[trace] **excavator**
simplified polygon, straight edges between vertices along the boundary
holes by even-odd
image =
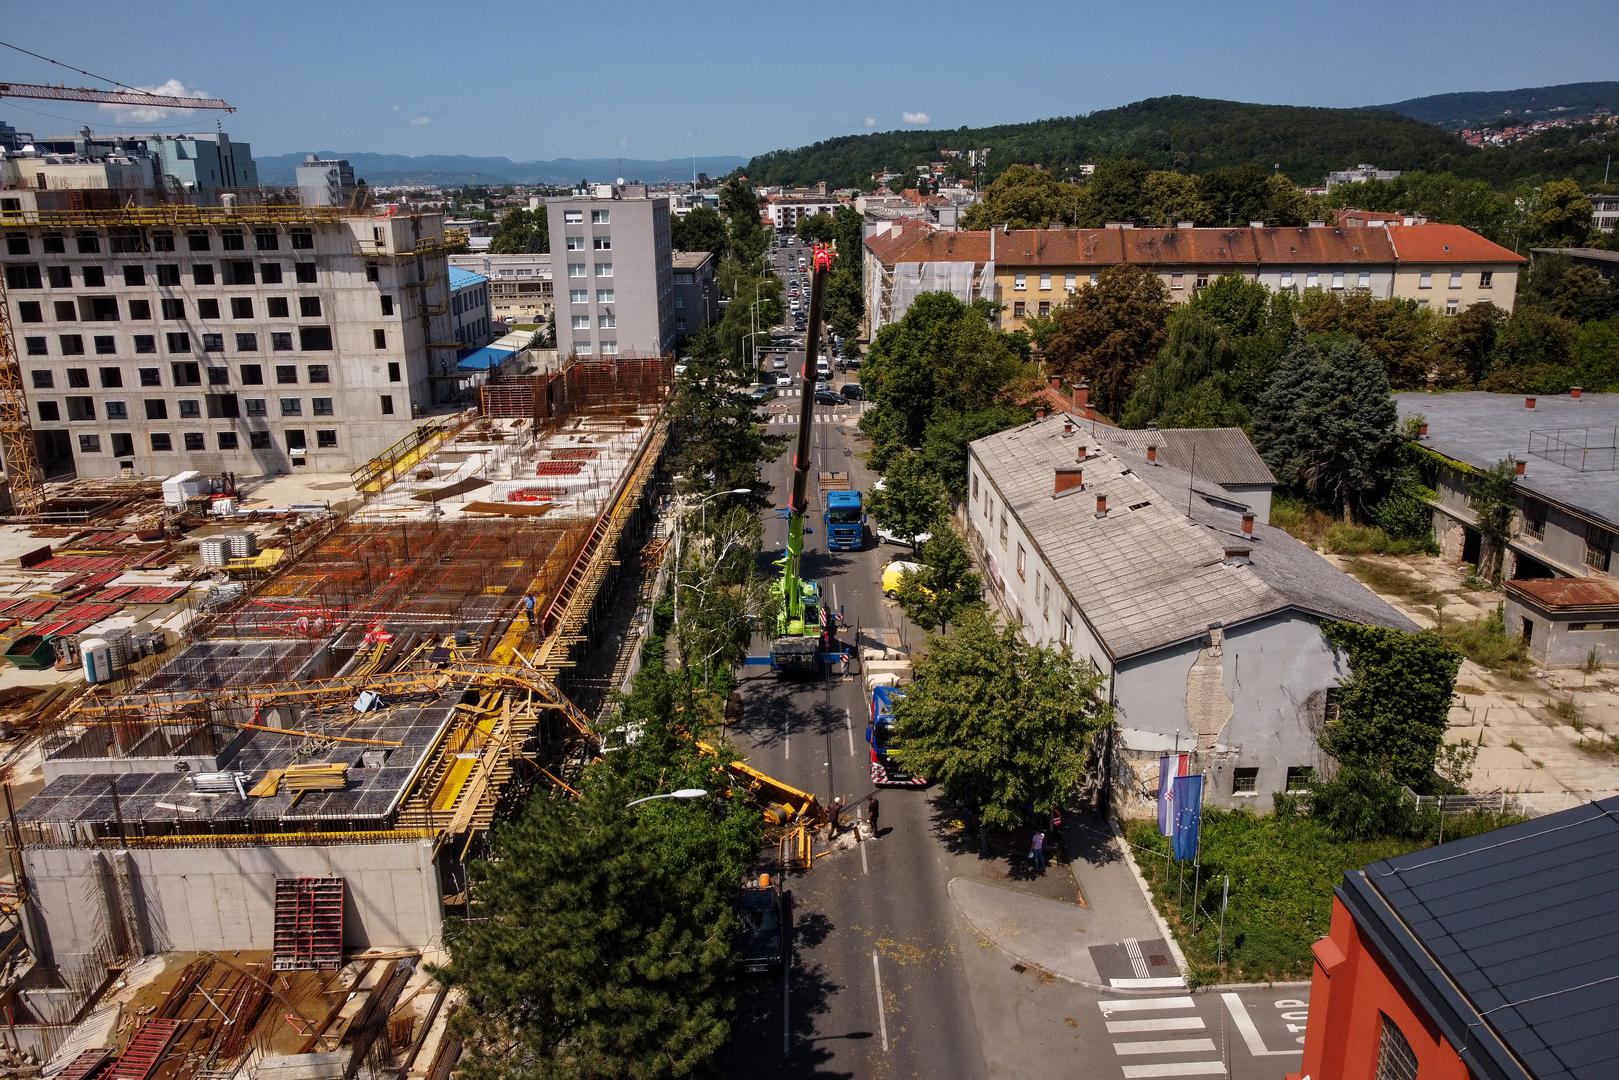
[[[788,509],[788,536],[785,554],[776,564],[783,573],[772,589],[778,599],[776,632],[770,648],[771,669],[782,675],[824,673],[835,625],[832,613],[822,606],[819,585],[802,577],[802,567],[814,410],[815,361],[819,354],[823,295],[834,254],[830,246],[813,244],[808,316],[801,381],[802,389]]]

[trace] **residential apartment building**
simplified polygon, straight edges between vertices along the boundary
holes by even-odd
[[[1591,203],[1593,212],[1592,227],[1601,232],[1611,233],[1619,228],[1619,195],[1607,194],[1588,194],[1587,198]]]
[[[1401,419],[1418,421],[1431,489],[1435,538],[1443,556],[1458,563],[1478,565],[1483,540],[1470,499],[1473,475],[1504,460],[1515,460],[1519,470],[1514,486],[1515,508],[1503,561],[1506,596],[1504,613],[1507,632],[1524,640],[1535,659],[1548,666],[1579,666],[1594,656],[1602,663],[1619,662],[1619,468],[1619,395],[1576,392],[1556,397],[1463,392],[1439,394],[1409,393],[1395,395]]]
[[[491,319],[489,283],[482,275],[451,265],[448,269],[450,296],[451,336],[466,349],[480,349],[491,341]]]
[[[803,219],[824,213],[832,213],[842,204],[839,199],[826,193],[824,183],[817,192],[781,192],[764,194],[764,216],[773,229],[779,232],[794,230]]]
[[[946,291],[968,304],[977,299],[993,299],[995,292],[995,272],[991,234],[985,231],[940,230],[913,219],[878,222],[868,230],[863,243],[863,285],[866,292],[861,336],[871,340],[882,327],[899,321],[920,292]]]
[[[0,191],[6,291],[33,428],[47,473],[168,475],[189,468],[255,475],[294,469],[347,472],[401,438],[447,395],[435,392],[430,359],[434,349],[456,350],[446,317],[449,295],[439,216],[365,216],[318,208],[163,206],[100,211],[40,210],[37,203],[62,192]]]
[[[549,253],[521,254],[486,254],[456,254],[449,256],[449,266],[479,274],[489,281],[490,309],[492,318],[508,322],[542,322],[550,318],[554,309],[554,293],[552,257]]]
[[[88,159],[121,158],[151,158],[172,195],[177,188],[191,203],[214,206],[227,192],[254,199],[260,184],[249,144],[232,140],[227,133],[124,135],[92,135],[87,127],[76,136],[51,136],[37,142],[37,149],[42,153],[75,155]]]
[[[583,357],[652,356],[672,351],[676,340],[669,199],[649,196],[644,185],[598,185],[588,191],[546,200],[552,257],[556,269],[556,314],[559,351]]]
[[[1427,223],[1418,225],[1387,226],[1385,230],[1396,252],[1393,296],[1415,300],[1420,305],[1451,316],[1476,303],[1489,302],[1508,312],[1512,310],[1520,268],[1527,259],[1459,225]]]
[[[1611,900],[1619,886],[1619,798],[1610,798],[1400,856],[1347,873],[1334,893],[1329,934],[1313,944],[1313,969],[1301,1064],[1286,1080],[1573,1080],[1611,1076],[1619,1066],[1613,1023],[1619,995],[1607,958],[1619,950]]]
[[[1211,805],[1269,808],[1273,792],[1300,789],[1321,761],[1316,739],[1331,693],[1345,675],[1341,660],[1318,632],[1321,622],[1337,619],[1412,631],[1412,622],[1287,533],[1259,522],[1251,506],[1219,485],[1169,465],[1154,447],[1107,441],[1111,434],[1070,413],[1058,413],[976,441],[969,448],[966,526],[992,598],[1030,642],[1067,649],[1098,667],[1117,715],[1122,764],[1135,774],[1120,796],[1126,799],[1156,783],[1158,755],[1176,750],[1193,753],[1195,769],[1208,777],[1206,798]],[[1126,813],[1149,813],[1150,802],[1130,802]]]
[[[713,322],[719,315],[719,293],[716,280],[716,261],[710,252],[677,252],[672,252],[672,268],[674,287],[674,311],[675,331],[678,337],[683,338],[696,333]]]
[[[347,207],[352,202],[356,188],[356,180],[351,164],[345,159],[321,159],[310,153],[295,169],[295,177],[301,204],[307,206],[326,206]]]

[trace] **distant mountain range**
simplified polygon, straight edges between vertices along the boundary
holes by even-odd
[[[593,182],[610,182],[619,177],[636,182],[661,183],[692,179],[694,164],[692,157],[664,160],[620,159],[564,159],[519,162],[503,156],[427,155],[420,156],[322,150],[313,152],[324,158],[347,158],[358,177],[373,185],[414,184],[571,184],[583,179]],[[255,157],[261,183],[270,184],[292,184],[295,180],[295,167],[307,157],[304,153]],[[695,171],[721,177],[742,165],[746,159],[735,156],[700,156],[695,159]]]
[[[1427,96],[1374,107],[1452,130],[1458,130],[1498,120],[1506,116],[1535,120],[1551,119],[1560,115],[1586,116],[1603,109],[1619,114],[1619,81],[1575,83],[1503,91],[1461,92]]]

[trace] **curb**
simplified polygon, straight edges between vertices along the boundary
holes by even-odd
[[[1151,915],[1169,949],[1183,980],[1189,975],[1190,969],[1183,952],[1165,920],[1157,908],[1150,889],[1134,858],[1130,845],[1124,838],[1116,820],[1109,816],[1108,823],[1114,839],[1128,867],[1136,882]]]
[[[1190,993],[1203,993],[1252,989],[1269,989],[1286,990],[1309,989],[1313,984],[1309,981],[1282,981],[1278,982],[1248,982],[1204,985],[1191,989]]]

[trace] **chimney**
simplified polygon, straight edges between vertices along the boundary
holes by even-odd
[[[1071,418],[1065,416],[1064,420],[1063,433],[1066,436],[1072,435],[1074,430],[1074,425]]]
[[[1083,469],[1076,467],[1066,466],[1055,468],[1053,496],[1057,496],[1074,489],[1083,490]]]
[[[1525,476],[1527,463],[1525,459],[1515,459],[1515,473],[1516,477],[1521,478]]]
[[[1536,408],[1536,398],[1533,396],[1526,396],[1525,401],[1525,409],[1532,410]]]
[[[1045,406],[1041,405],[1036,407],[1034,411],[1035,419],[1042,420],[1047,416],[1047,410]]]
[[[1570,395],[1571,399],[1578,400],[1582,398],[1583,387],[1579,386],[1572,386],[1570,389]]]
[[[1059,393],[1061,392],[1061,385],[1062,381],[1060,375],[1048,374],[1046,381],[1046,385],[1048,389]]]
[[[1149,464],[1157,465],[1158,461],[1158,447],[1154,444],[1149,444],[1146,449],[1146,459]]]
[[[1089,418],[1089,390],[1088,383],[1083,382],[1073,387],[1073,401],[1074,411]]]
[[[1107,516],[1107,496],[1099,492],[1096,496],[1096,508],[1095,517],[1100,518]]]
[[[1423,421],[1419,423],[1417,431],[1417,437],[1419,441],[1426,438],[1428,434],[1428,422]]]
[[[1251,537],[1253,533],[1256,515],[1253,512],[1249,511],[1243,513],[1241,517],[1241,530],[1244,535]]]
[[[1264,228],[1266,223],[1262,220],[1251,220],[1248,225],[1252,228]]]

